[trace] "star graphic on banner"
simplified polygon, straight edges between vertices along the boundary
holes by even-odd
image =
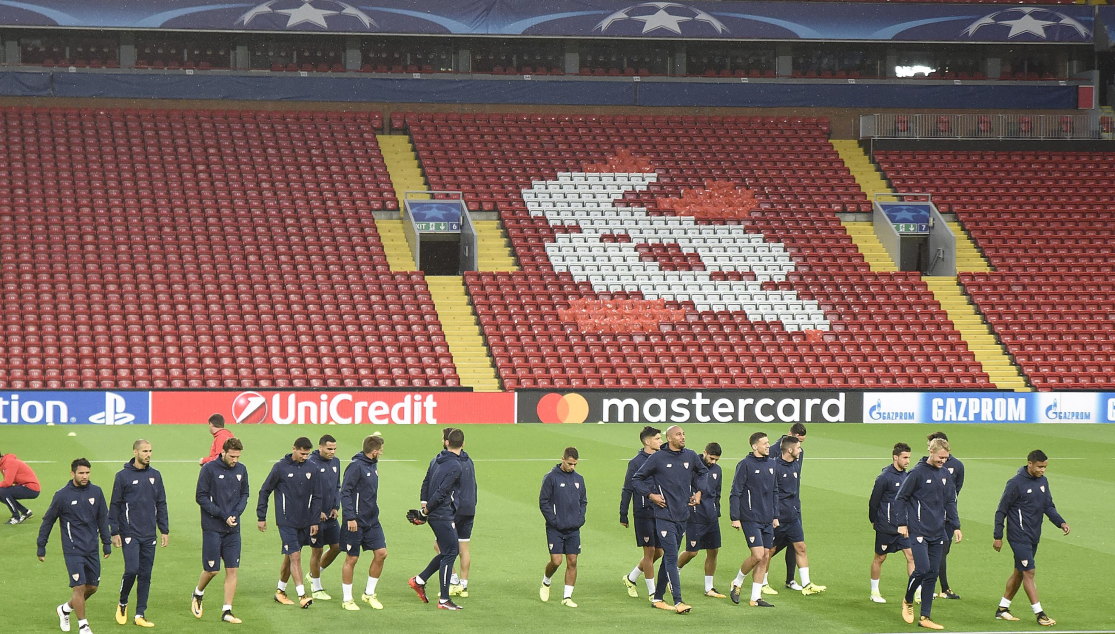
[[[661,28],[668,30],[676,34],[681,34],[680,22],[692,21],[693,18],[677,16],[668,13],[664,7],[653,14],[648,16],[632,16],[631,19],[645,22],[641,33],[645,34]]]
[[[1013,38],[1020,34],[1027,33],[1035,35],[1044,39],[1046,36],[1045,31],[1045,27],[1056,24],[1056,22],[1037,19],[1033,17],[1031,13],[1027,12],[1020,18],[1013,20],[999,22],[999,24],[1011,26],[1008,38]]]
[[[353,17],[357,19],[363,24],[365,28],[369,28],[374,25],[379,26],[368,15],[359,9],[353,6],[343,2],[337,2],[342,8],[341,15]]]
[[[269,7],[278,0],[270,0],[254,7],[240,17],[235,23],[242,23],[246,26],[256,17],[266,14],[273,13],[272,9]]]
[[[288,22],[286,27],[289,28],[306,23],[310,23],[323,28],[328,28],[325,18],[331,15],[336,15],[340,12],[315,8],[310,2],[304,0],[303,4],[296,9],[282,9],[274,12],[289,16]]]

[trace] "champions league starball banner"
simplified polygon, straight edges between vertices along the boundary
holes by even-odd
[[[269,0],[246,2],[219,0],[165,0],[125,3],[118,0],[0,0],[0,26],[147,29],[191,29],[217,31],[309,32],[462,35],[808,40],[1089,43],[1093,42],[1094,7],[1071,5],[1039,6],[852,3],[739,2],[617,2],[613,0],[471,0],[433,3],[416,0]]]

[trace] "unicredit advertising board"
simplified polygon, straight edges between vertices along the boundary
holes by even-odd
[[[863,421],[869,423],[1106,423],[1115,422],[1115,393],[1079,392],[1042,392],[1026,393],[1004,392],[932,392],[928,393],[880,392],[868,392],[863,395]]]
[[[206,422],[210,415],[217,413],[224,415],[227,421],[242,424],[377,424],[416,424],[449,425],[477,423],[515,423],[515,396],[511,393],[444,392],[306,391],[234,390],[230,391],[171,391],[153,392],[151,399],[151,418],[153,424],[194,424]]]
[[[590,390],[568,391],[518,390],[518,423],[678,423],[783,423],[858,422],[862,410],[861,393],[832,391],[723,390]]]
[[[42,424],[47,425],[80,424],[115,425],[134,424],[148,424],[150,420],[150,392],[144,391],[0,391],[0,426],[8,424]]]

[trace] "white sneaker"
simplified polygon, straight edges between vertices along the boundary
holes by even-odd
[[[801,591],[804,587],[798,584],[796,580],[786,584],[787,588],[794,591]]]
[[[884,604],[887,602],[885,598],[882,597],[879,591],[874,591],[874,589],[871,593],[870,598],[871,601],[877,603]]]
[[[70,624],[70,615],[63,610],[63,605],[56,606],[56,612],[59,618],[59,627],[62,632],[70,632],[71,627]]]
[[[79,634],[92,634],[91,628],[88,624],[82,625],[84,626],[79,627]]]

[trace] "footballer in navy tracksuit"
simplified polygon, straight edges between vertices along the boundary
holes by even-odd
[[[463,447],[463,441],[460,447],[444,449],[432,462],[427,472],[423,487],[426,492],[423,513],[435,536],[439,551],[421,573],[411,580],[411,584],[422,600],[427,601],[423,587],[435,573],[439,575],[440,594],[439,607],[450,609],[461,609],[450,601],[449,586],[455,561],[459,551],[458,535],[455,526],[455,519],[458,507],[456,495],[460,485],[462,470],[460,455]]]
[[[539,508],[545,519],[548,548],[551,555],[577,555],[581,552],[580,528],[585,523],[587,504],[587,492],[583,477],[573,469],[566,471],[562,468],[562,463],[558,463],[543,477],[539,497]]]
[[[894,502],[894,524],[899,527],[906,527],[915,568],[909,580],[905,598],[906,605],[913,605],[914,594],[918,587],[934,589],[947,535],[949,540],[960,528],[956,502],[956,489],[953,477],[944,467],[944,460],[937,466],[933,455],[920,460],[900,487]],[[934,592],[922,592],[921,616],[926,619],[930,618]]]
[[[658,495],[664,497],[665,507],[654,504],[655,526],[663,553],[655,586],[654,602],[661,602],[666,588],[669,582],[675,606],[682,603],[680,576],[678,566],[679,546],[689,519],[691,502],[699,503],[702,490],[707,487],[708,468],[695,452],[684,447],[684,435],[679,427],[671,427],[667,432],[668,442],[646,460],[643,465],[631,478],[635,491],[641,496]]]
[[[647,497],[636,493],[632,481],[633,476],[652,454],[647,452],[645,448],[641,448],[637,454],[629,460],[621,493],[620,512],[620,524],[629,525],[629,518],[628,509],[631,508],[631,516],[634,521],[634,532],[637,544],[641,547],[660,547],[655,525],[654,506]]]
[[[886,466],[876,478],[869,500],[869,519],[872,523],[876,533],[875,544],[875,554],[884,555],[910,549],[909,538],[898,534],[896,519],[895,499],[901,486],[909,476],[909,471],[897,469],[893,463]]]
[[[371,458],[363,453],[356,453],[345,470],[339,498],[342,510],[342,520],[345,526],[341,534],[344,549],[349,557],[358,557],[361,551],[375,551],[387,548],[379,516],[378,497],[378,458]],[[356,531],[349,530],[349,522],[356,522]]]
[[[1006,539],[1014,555],[1015,568],[1019,571],[1035,570],[1035,557],[1041,535],[1043,515],[1047,517],[1053,524],[1068,534],[1068,524],[1056,509],[1043,468],[1036,467],[1033,461],[1018,470],[1017,474],[1008,481],[996,511],[994,523],[994,539],[998,541],[1004,538],[1004,523],[1006,527]]]
[[[477,502],[477,485],[475,471],[475,464],[463,449],[460,456],[461,472],[458,489],[456,493],[457,508],[454,521],[459,541],[470,542],[476,510]]]
[[[799,440],[800,453],[796,461],[798,465],[798,473],[800,479],[804,458],[804,453],[803,442],[806,435],[806,431],[804,425],[800,423],[796,423],[791,428],[790,433],[780,437],[771,444],[769,455],[775,458],[782,456],[782,441],[788,437],[793,437]],[[786,582],[787,586],[792,585],[794,581],[797,562],[796,557],[796,550],[787,547],[785,556],[786,570]],[[799,505],[799,520],[800,518],[800,503]]]
[[[266,522],[269,498],[273,491],[275,499],[275,518],[282,544],[282,554],[287,555],[300,552],[304,546],[310,545],[311,527],[315,527],[321,522],[323,479],[308,459],[297,460],[293,452],[286,455],[274,465],[259,492],[256,513],[258,522]],[[302,579],[296,579],[296,583],[300,583]]]
[[[722,468],[715,462],[705,462],[708,469],[705,486],[701,488],[702,497],[699,504],[691,508],[691,513],[686,525],[685,544],[685,552],[695,553],[701,550],[715,550],[721,548],[722,542],[719,520],[721,514]],[[706,453],[700,456],[704,461],[707,457]]]
[[[151,445],[145,442],[134,448],[135,458],[124,465],[123,469],[116,474],[109,511],[109,525],[116,545],[122,549],[124,560],[124,569],[117,617],[119,621],[127,621],[126,607],[132,587],[138,581],[135,618],[144,619],[148,600],[157,540],[156,531],[163,536],[163,546],[167,544],[169,529],[166,495],[161,474],[150,465]]]
[[[777,503],[779,526],[773,529],[775,549],[787,548],[794,551],[793,544],[804,542],[804,533],[801,519],[800,490],[800,480],[801,462],[797,460],[785,461],[780,453],[776,456],[772,453],[771,457],[775,467]]]
[[[202,560],[204,572],[214,573],[220,570],[222,560],[226,568],[239,568],[241,552],[241,540],[239,518],[245,512],[250,492],[247,469],[243,463],[237,462],[230,464],[227,452],[223,452],[218,458],[205,464],[200,471],[196,488],[195,498],[200,508],[203,537]]]
[[[45,557],[49,536],[56,521],[60,524],[61,541],[66,567],[70,577],[70,587],[85,586],[97,587],[99,583],[101,566],[97,545],[99,534],[105,558],[111,553],[111,535],[108,517],[108,508],[101,488],[89,482],[87,469],[84,478],[76,471],[72,480],[55,493],[49,507],[43,516],[37,542],[37,554],[39,558]],[[84,469],[80,464],[76,469]]]
[[[730,495],[730,518],[733,522],[739,521],[749,548],[773,548],[774,540],[773,522],[778,516],[778,499],[776,493],[776,479],[774,459],[769,456],[760,456],[750,453],[737,464]]]
[[[338,493],[341,485],[341,475],[340,460],[334,455],[329,459],[323,458],[319,450],[314,450],[306,461],[317,471],[317,477],[321,478],[321,511],[326,514],[327,518],[319,523],[317,534],[310,537],[310,547],[320,549],[326,546],[338,547],[341,541],[340,528],[337,518],[339,514],[340,502]]]

